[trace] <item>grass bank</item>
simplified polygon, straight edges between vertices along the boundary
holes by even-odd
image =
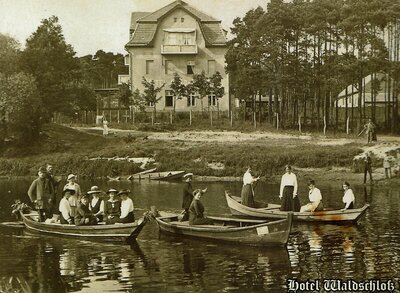
[[[284,165],[291,164],[300,168],[319,168],[350,167],[354,156],[361,152],[359,144],[332,145],[322,146],[308,140],[294,139],[290,137],[283,139],[272,139],[266,138],[249,141],[242,141],[216,142],[211,139],[204,141],[191,141],[180,139],[161,140],[156,137],[148,138],[145,132],[136,132],[127,136],[103,137],[98,133],[89,133],[58,125],[51,124],[44,127],[42,137],[38,143],[24,148],[10,148],[4,149],[0,158],[0,175],[35,175],[38,168],[48,162],[53,164],[58,174],[76,173],[82,176],[101,177],[105,176],[128,175],[141,171],[138,165],[122,159],[128,157],[151,157],[155,159],[159,171],[174,170],[187,170],[203,176],[241,176],[247,166],[251,165],[255,173],[269,176],[282,173]],[[91,158],[103,158],[95,161]],[[103,159],[115,157],[120,159]]]

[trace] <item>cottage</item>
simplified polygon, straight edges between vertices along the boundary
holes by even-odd
[[[168,111],[174,108],[178,111],[201,110],[201,102],[195,94],[176,101],[169,86],[173,78],[174,73],[178,73],[186,84],[192,80],[194,74],[199,74],[204,70],[207,77],[211,76],[218,71],[222,76],[222,85],[226,93],[218,102],[212,94],[204,98],[203,105],[208,108],[213,109],[217,107],[217,101],[220,110],[229,110],[229,79],[224,69],[227,46],[226,33],[223,29],[220,21],[202,12],[182,1],[178,0],[152,13],[144,12],[133,12],[131,16],[130,39],[126,46],[129,56],[129,82],[132,90],[138,89],[143,92],[142,78],[145,77],[149,81],[154,80],[157,87],[166,84],[159,95],[163,98],[156,104],[156,110]]]

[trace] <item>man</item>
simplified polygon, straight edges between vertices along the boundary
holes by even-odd
[[[187,221],[189,218],[189,209],[193,199],[193,190],[192,183],[193,173],[188,173],[183,176],[185,180],[185,182],[183,190],[183,194],[182,207],[185,210],[182,212],[183,216],[180,221]],[[207,187],[201,191],[204,193],[207,191]]]
[[[57,200],[56,196],[58,191],[58,187],[60,180],[57,180],[54,175],[53,171],[53,167],[51,164],[47,163],[46,166],[46,177],[48,180],[52,190],[52,195],[51,197],[52,201],[51,206],[53,213],[56,206],[56,202]]]
[[[96,218],[90,210],[89,207],[89,195],[86,194],[82,196],[80,204],[79,204],[75,214],[75,225],[79,226],[84,225],[95,225],[97,224],[97,220]]]
[[[53,192],[52,187],[49,181],[46,177],[46,169],[42,166],[38,171],[38,178],[33,181],[28,191],[28,195],[31,201],[35,206],[39,213],[39,221],[44,222],[48,218],[52,218],[52,213],[51,209],[53,202],[52,195],[53,197]]]
[[[371,119],[369,119],[367,124],[364,125],[364,129],[366,130],[367,138],[367,142],[369,143],[373,141],[376,141],[375,126]]]
[[[372,160],[369,153],[367,152],[364,159],[364,184],[366,184],[367,173],[369,173],[370,181],[370,183],[373,183],[372,174]]]

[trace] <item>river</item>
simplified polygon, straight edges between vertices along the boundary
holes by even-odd
[[[385,189],[369,186],[355,186],[356,206],[362,206],[364,202],[369,202],[371,207],[357,225],[349,226],[325,224],[295,224],[287,248],[258,248],[187,239],[160,234],[155,223],[151,223],[145,227],[139,236],[136,243],[131,246],[113,243],[105,243],[34,234],[21,229],[6,227],[0,228],[0,292],[44,292],[226,292],[286,292],[288,279],[311,280],[337,279],[346,280],[353,279],[358,281],[372,279],[397,281],[400,269],[400,202],[398,189]],[[156,182],[143,181],[129,182],[79,181],[83,190],[88,190],[92,184],[105,190],[111,187],[132,189],[137,217],[153,205],[164,211],[180,211],[182,183]],[[201,198],[209,215],[230,215],[224,197],[224,189],[239,195],[241,186],[239,182],[193,182],[194,187],[208,187],[208,192]],[[12,221],[10,206],[16,198],[27,200],[26,192],[32,180],[20,178],[0,181],[0,193],[1,199],[0,222]],[[340,184],[320,186],[325,207],[342,208]],[[277,203],[278,186],[260,182],[256,190],[257,199]],[[307,187],[300,184],[299,193],[303,205],[307,200]]]

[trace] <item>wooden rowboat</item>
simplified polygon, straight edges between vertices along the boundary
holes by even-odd
[[[315,212],[293,212],[293,221],[325,222],[355,222],[365,213],[369,206],[369,204],[365,204],[362,208],[352,209],[341,211],[343,210],[327,210]],[[270,204],[265,208],[254,208],[242,205],[239,197],[233,197],[227,192],[225,192],[226,201],[231,211],[232,215],[266,219],[282,219],[287,217],[288,211],[280,211],[279,205]]]
[[[186,171],[167,171],[163,172],[154,172],[142,174],[136,174],[129,176],[129,180],[137,179],[141,180],[145,179],[152,180],[176,180],[182,178],[185,172]]]
[[[38,215],[36,212],[26,213],[21,213],[22,221],[27,229],[31,231],[62,236],[69,236],[90,239],[99,239],[111,241],[126,240],[134,240],[143,228],[147,221],[143,217],[133,223],[118,223],[109,225],[100,223],[98,225],[78,226],[65,224],[55,223],[38,222]]]
[[[290,212],[286,217],[286,219],[269,222],[258,220],[215,217],[208,217],[214,221],[214,225],[189,225],[188,221],[180,222],[177,215],[173,215],[162,217],[156,217],[160,231],[183,236],[228,242],[238,244],[242,244],[260,246],[284,246],[287,244],[289,235],[291,230],[292,220],[292,215]]]

